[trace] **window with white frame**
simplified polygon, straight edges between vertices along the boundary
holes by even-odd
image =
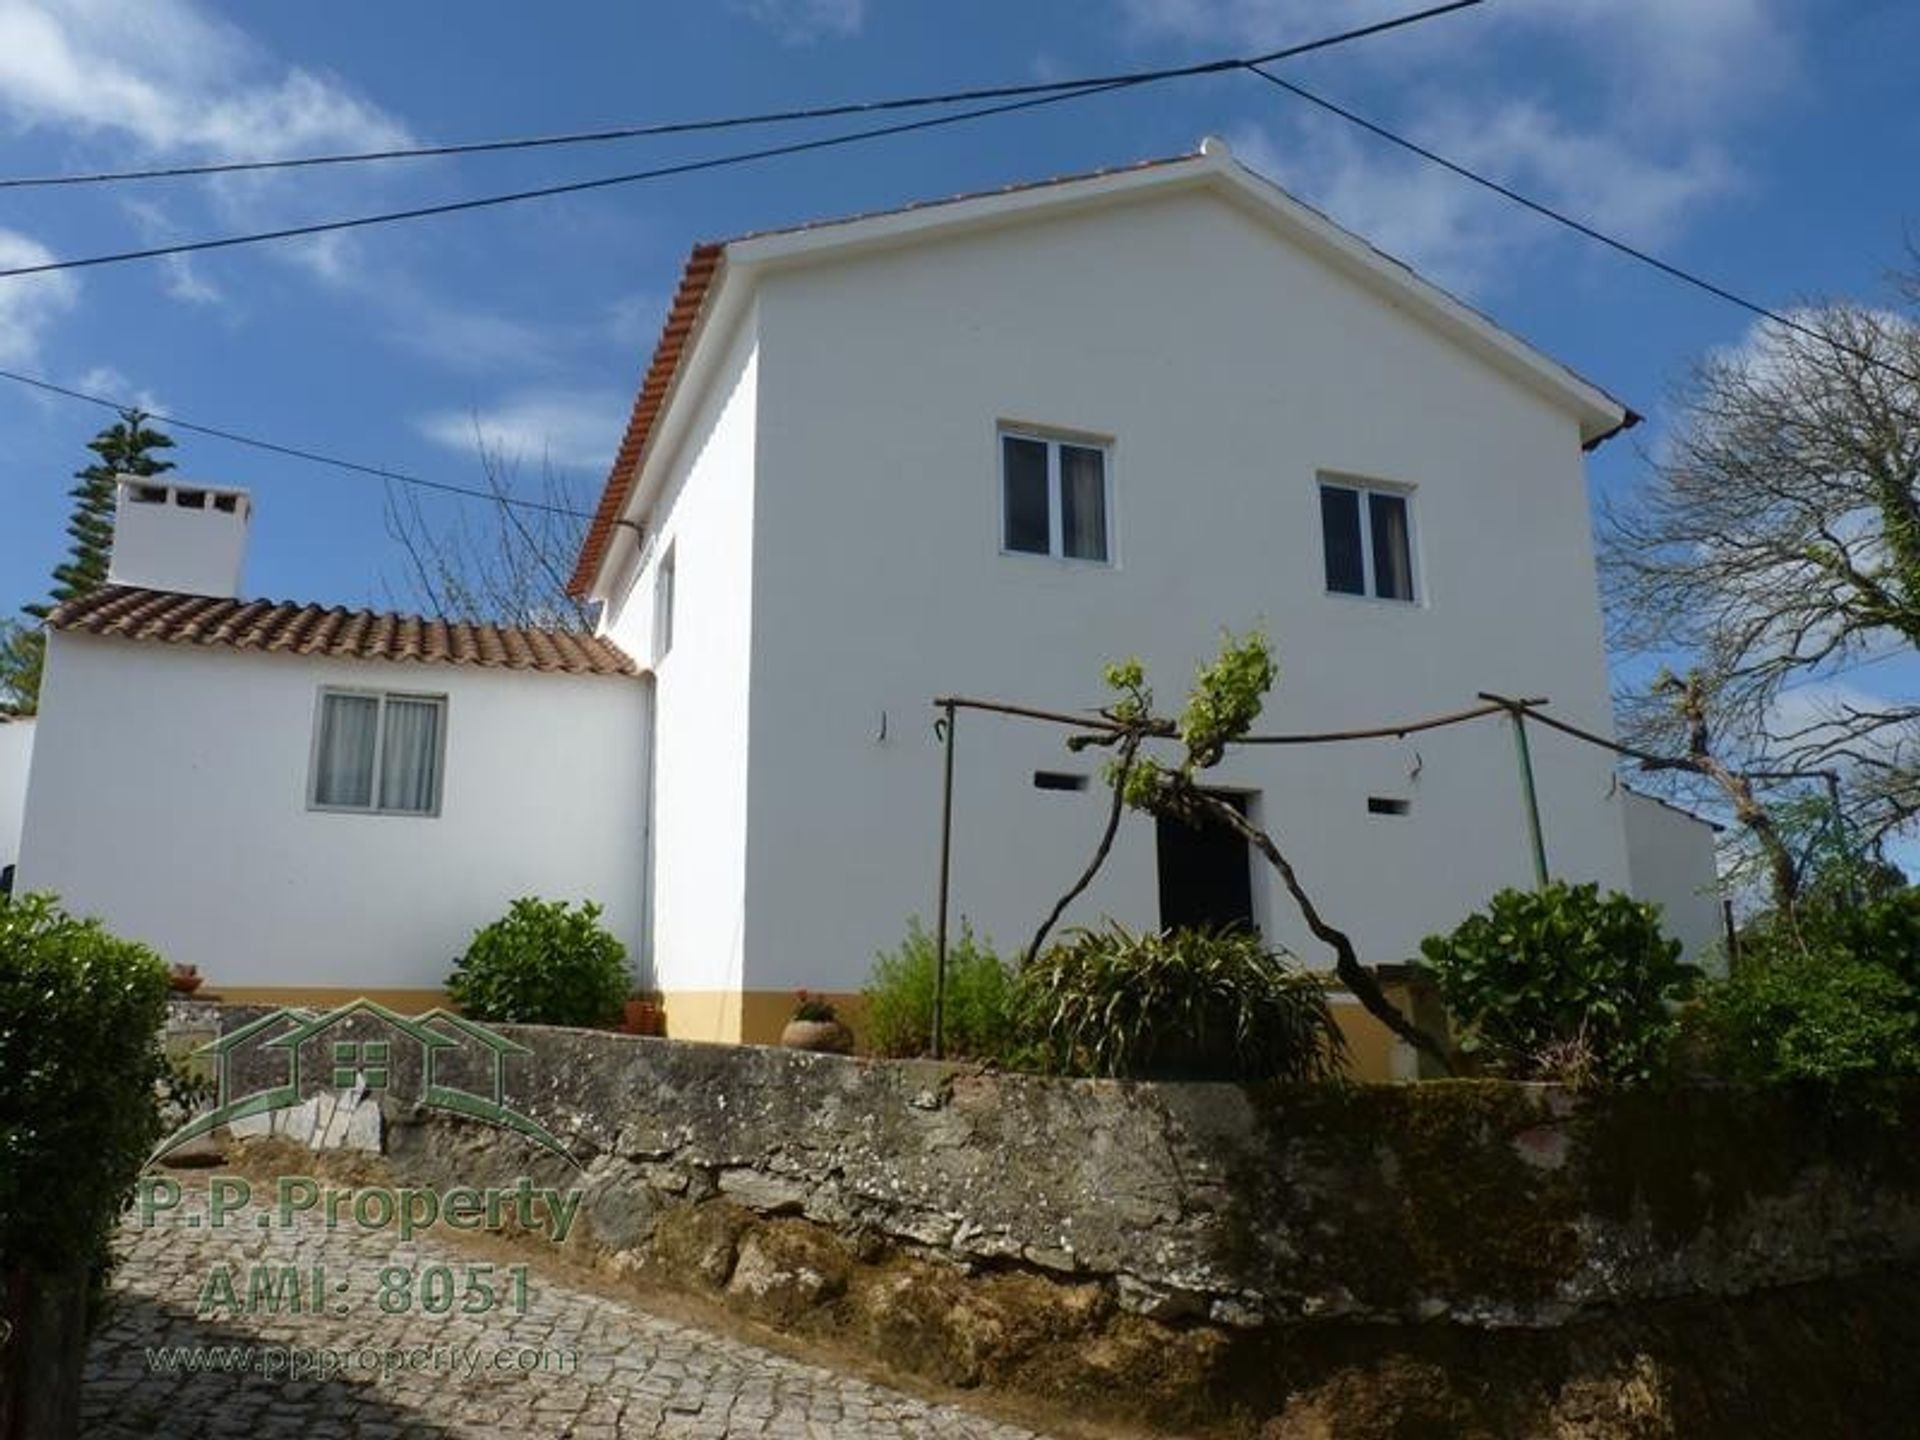
[[[1102,445],[1005,430],[1001,431],[1002,543],[1005,552],[1107,563],[1111,557],[1111,481],[1108,449]]]
[[[1327,591],[1334,593],[1408,602],[1416,600],[1411,531],[1411,494],[1405,490],[1346,481],[1322,480],[1319,487]]]
[[[440,812],[446,711],[446,697],[339,689],[321,689],[313,752],[310,802],[314,808],[384,814],[433,816]]]

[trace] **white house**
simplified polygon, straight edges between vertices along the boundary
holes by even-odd
[[[362,995],[415,1011],[440,1002],[442,982],[472,933],[522,895],[602,901],[614,932],[637,947],[642,687],[627,656],[591,637],[235,598],[251,506],[246,493],[168,480],[121,481],[109,586],[52,614],[18,880],[159,949],[168,960],[195,963],[223,999],[336,1003]]]
[[[520,893],[600,899],[683,1037],[753,1041],[776,1033],[796,988],[849,994],[914,915],[934,918],[943,765],[932,700],[955,694],[1079,712],[1103,703],[1102,665],[1137,654],[1170,707],[1226,628],[1265,627],[1282,662],[1262,731],[1313,732],[1388,725],[1471,706],[1480,690],[1548,698],[1555,713],[1604,734],[1611,725],[1582,455],[1633,421],[1622,404],[1207,145],[1190,157],[695,248],[573,576],[576,592],[601,604],[597,639],[441,625],[235,599],[246,496],[171,486],[124,489],[113,590],[55,614],[21,876],[203,968],[222,993],[352,992],[425,1004],[466,935]],[[1321,908],[1373,962],[1398,962],[1505,886],[1532,882],[1533,854],[1512,730],[1496,718],[1386,741],[1237,751],[1215,775],[1286,848]],[[1056,728],[964,711],[956,730],[951,908],[1010,952],[1085,864],[1105,818],[1095,756],[1068,753]],[[1632,823],[1608,753],[1534,726],[1531,751],[1551,871],[1662,899],[1687,937],[1711,936],[1713,900],[1673,878],[1712,879],[1709,832]],[[1241,915],[1315,966],[1328,962],[1265,869],[1217,838],[1130,816],[1102,876],[1065,919],[1137,926]]]
[[[0,876],[10,869],[17,861],[24,816],[26,789],[36,724],[31,717],[16,717],[0,713]]]
[[[933,909],[942,774],[930,700],[956,694],[1073,711],[1100,704],[1103,662],[1136,654],[1172,704],[1224,628],[1266,627],[1283,672],[1262,728],[1298,732],[1373,726],[1459,709],[1483,690],[1548,698],[1556,712],[1602,734],[1612,729],[1582,455],[1634,421],[1625,406],[1246,169],[1212,140],[1190,157],[695,248],[573,579],[578,593],[603,603],[603,632],[651,670],[649,949],[675,1028],[725,1038],[769,1036],[798,987],[853,991],[876,952]],[[1533,863],[1511,732],[1497,719],[1391,742],[1235,753],[1216,776],[1290,850],[1311,893],[1371,961],[1399,961],[1506,885],[1531,883]],[[1068,754],[1056,729],[963,712],[958,726],[952,904],[1005,950],[1018,946],[1089,856],[1104,816],[1092,758]],[[1102,877],[1067,918],[1145,926],[1236,907],[1311,963],[1326,964],[1272,877],[1239,850],[1131,818]],[[1531,743],[1552,871],[1629,889],[1628,832],[1609,754],[1537,727]]]

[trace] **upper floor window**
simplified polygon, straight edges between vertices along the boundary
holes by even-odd
[[[315,808],[412,815],[436,815],[441,803],[446,697],[349,690],[322,689],[320,696],[309,799]]]
[[[1012,432],[1001,432],[1003,548],[1007,552],[1051,556],[1104,563],[1111,559],[1109,455],[1102,446]]]
[[[1403,490],[1324,480],[1319,487],[1327,588],[1329,592],[1408,602],[1415,601],[1410,495]]]

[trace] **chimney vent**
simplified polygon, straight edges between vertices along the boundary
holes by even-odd
[[[238,597],[252,503],[247,491],[195,483],[176,483],[166,478],[121,475],[117,482],[115,528],[107,580],[114,584],[226,598]]]

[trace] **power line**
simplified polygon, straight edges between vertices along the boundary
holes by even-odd
[[[1147,84],[1169,77],[1159,71],[1115,79],[1068,83],[1076,87],[953,113],[590,179],[342,219],[0,269],[0,279],[110,265],[309,236],[460,213],[638,183],[833,148],[869,140],[949,126],[996,115],[1037,108]],[[1482,4],[1486,0],[1454,0],[1447,4],[1302,43],[1271,53],[1276,60],[1327,48]],[[1244,67],[1245,59],[1210,63],[1195,73]]]
[[[160,425],[285,457],[392,482],[465,497],[481,499],[506,506],[587,521],[593,518],[589,513],[546,502],[524,499],[347,459],[155,411],[12,370],[0,369],[0,379],[121,413],[136,409]]]
[[[1141,84],[1234,71],[1247,65],[1269,63],[1356,40],[1483,4],[1486,0],[1453,0],[1447,3],[1312,41],[1248,57],[1225,57],[1187,65],[1054,81],[1012,84],[685,121],[652,123],[554,134],[256,160],[238,160],[98,172],[0,177],[0,189],[80,186],[517,151],[654,138],[1048,94],[1097,87]]]
[[[1919,386],[1920,375],[1847,343],[1705,277],[1666,260],[1538,200],[1263,68],[1263,62],[1253,61],[1242,68],[1290,94],[1424,160],[1657,271],[1780,326],[1813,339]]]

